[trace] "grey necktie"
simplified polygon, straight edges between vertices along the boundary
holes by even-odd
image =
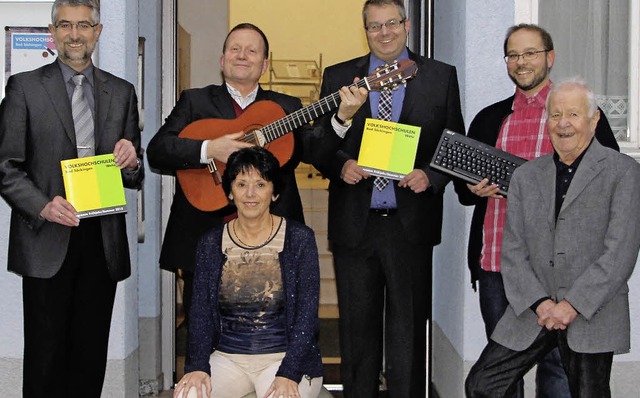
[[[72,77],[75,85],[71,101],[73,120],[75,129],[78,157],[84,157],[95,155],[94,142],[94,123],[91,111],[83,90],[84,75],[80,74]]]
[[[384,89],[381,93],[379,101],[378,110],[378,119],[381,120],[390,121],[392,114],[392,91],[389,89]],[[388,184],[389,182],[388,178],[378,176],[374,180],[374,185],[378,191],[382,191]]]

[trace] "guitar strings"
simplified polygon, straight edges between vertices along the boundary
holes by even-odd
[[[289,132],[303,124],[309,122],[315,118],[320,116],[338,107],[339,92],[335,92],[306,107],[297,110],[288,115],[283,118],[276,121],[265,126],[260,129],[264,135],[267,143],[272,141]],[[255,130],[241,138],[242,142],[254,143],[258,142],[255,136]],[[365,86],[367,77],[351,85],[359,88]],[[311,110],[315,111],[312,114]]]

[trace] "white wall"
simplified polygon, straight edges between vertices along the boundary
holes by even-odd
[[[459,204],[452,185],[448,185],[445,197],[444,222],[442,234],[442,242],[436,249],[434,257],[434,304],[433,379],[440,396],[454,397],[463,396],[463,383],[467,370],[465,361],[474,360],[486,343],[483,323],[479,313],[478,295],[471,289],[470,278],[466,260],[468,237],[472,208],[466,208]],[[513,3],[497,0],[435,0],[434,58],[456,66],[460,86],[462,111],[467,128],[477,112],[484,107],[511,94],[513,88],[506,74],[501,50],[504,33],[513,20]]]
[[[132,275],[124,281],[119,283],[115,301],[109,342],[108,361],[104,390],[109,396],[118,397],[131,396],[138,391],[138,359],[136,353],[138,346],[138,268],[136,192],[127,190],[128,211],[127,216],[127,230],[130,248]],[[112,0],[101,2],[101,20],[104,26],[98,46],[98,66],[137,86],[138,11],[138,4],[136,0]]]
[[[138,12],[137,3],[125,0],[112,0],[101,3],[101,19],[104,26],[99,43],[99,67],[136,85],[137,81],[136,65],[137,51]],[[128,206],[127,221],[128,233],[132,262],[132,277],[118,284],[118,288],[112,323],[109,351],[109,358],[124,359],[137,347],[137,324],[138,312],[137,305],[130,305],[137,302],[137,265],[138,261],[136,235],[136,197],[135,192],[127,191],[127,200]]]
[[[464,120],[467,128],[477,112],[484,107],[513,93],[513,87],[506,75],[505,65],[502,59],[502,45],[504,33],[513,20],[513,6],[498,0],[456,0],[452,1],[435,1],[435,58],[457,66]],[[461,357],[474,357],[485,344],[484,327],[480,317],[477,295],[471,288],[466,256],[469,226],[472,208],[464,208],[459,203],[451,185],[447,188],[443,234],[443,243],[437,248],[434,264],[434,321],[445,333]]]
[[[160,175],[152,173],[145,161],[146,171],[143,189],[144,205],[142,212],[144,221],[141,230],[144,241],[138,247],[138,288],[137,292],[139,321],[139,375],[142,392],[155,392],[162,387],[164,377],[161,367],[162,358],[160,325],[161,315],[161,286],[158,262],[162,238],[161,223],[161,204],[159,199],[161,195]],[[144,149],[162,123],[161,108],[161,84],[162,78],[161,61],[162,57],[161,44],[161,21],[162,3],[157,1],[139,1],[140,36],[145,38],[144,83],[144,93],[138,92],[140,102],[144,94],[144,110],[140,117],[144,120],[144,128],[142,132],[142,143]]]

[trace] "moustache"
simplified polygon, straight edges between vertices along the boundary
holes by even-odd
[[[86,44],[86,40],[79,38],[75,39],[66,39],[64,42],[64,44]]]

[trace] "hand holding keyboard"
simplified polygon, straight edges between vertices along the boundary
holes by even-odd
[[[445,129],[441,137],[436,151],[430,164],[433,169],[464,180],[476,185],[486,177],[491,184],[496,184],[499,188],[498,194],[506,196],[513,170],[527,161],[524,159],[461,134]]]

